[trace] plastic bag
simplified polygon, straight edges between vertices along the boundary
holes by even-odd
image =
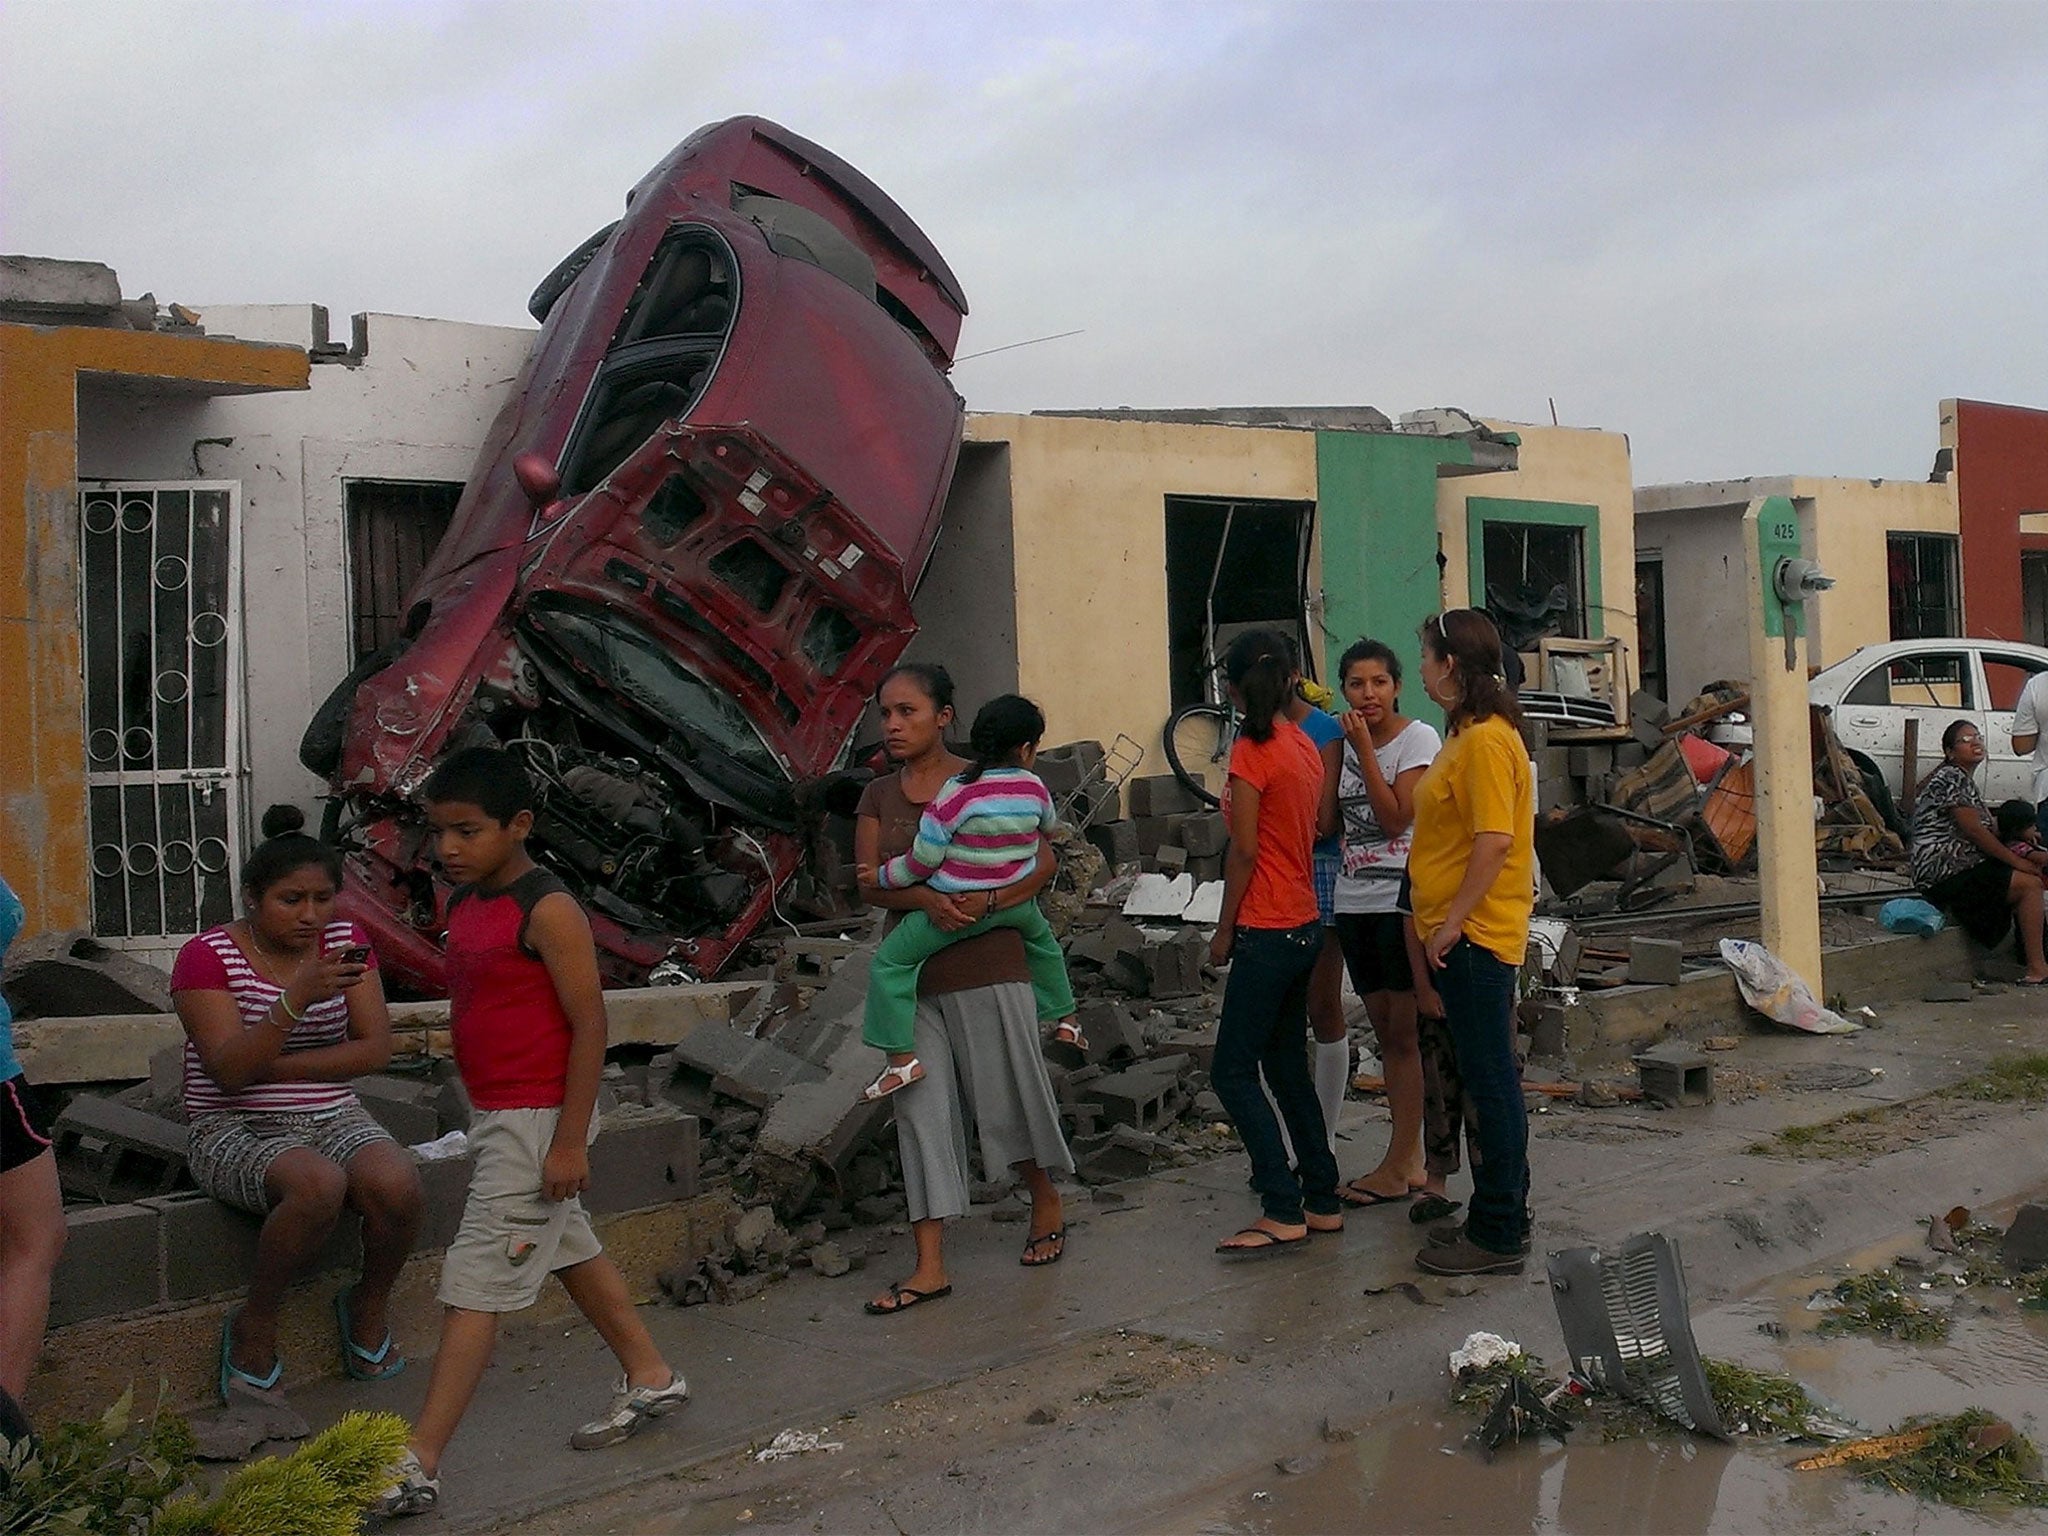
[[[1810,1033],[1831,1034],[1854,1032],[1862,1026],[1827,1009],[1814,998],[1805,983],[1760,943],[1725,938],[1718,944],[1721,957],[1734,973],[1745,1002],[1775,1022]]]
[[[1878,921],[1887,932],[1926,935],[1938,933],[1945,927],[1945,918],[1939,909],[1917,897],[1895,898],[1883,904],[1878,913]]]

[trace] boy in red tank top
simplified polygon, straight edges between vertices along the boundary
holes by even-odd
[[[573,1432],[571,1446],[589,1450],[623,1441],[645,1421],[680,1408],[688,1396],[683,1375],[670,1368],[641,1321],[617,1266],[604,1254],[578,1196],[588,1181],[588,1156],[608,1025],[588,920],[571,893],[524,850],[533,819],[532,789],[521,765],[501,750],[468,748],[442,761],[422,790],[440,862],[458,887],[446,910],[452,1033],[458,1069],[475,1111],[469,1133],[474,1169],[460,1228],[445,1257],[439,1296],[447,1310],[424,1406],[379,1508],[386,1515],[418,1514],[438,1504],[440,1460],[490,1362],[500,1314],[530,1306],[551,1272],[613,1349],[624,1372],[605,1414]]]

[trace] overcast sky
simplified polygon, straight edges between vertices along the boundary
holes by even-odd
[[[362,309],[523,324],[525,295],[561,256],[618,212],[625,189],[698,124],[741,113],[765,114],[830,147],[885,186],[944,251],[971,299],[963,355],[1074,329],[1081,335],[961,362],[954,377],[973,409],[1367,402],[1390,412],[1451,404],[1489,415],[1627,431],[1639,483],[1785,472],[1924,478],[1937,445],[1937,401],[1954,394],[2048,407],[2048,5],[1770,5],[978,4],[494,3],[288,4],[0,0],[0,250],[100,260],[167,302],[323,302],[337,319]]]

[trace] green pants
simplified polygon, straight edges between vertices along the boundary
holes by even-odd
[[[990,915],[955,933],[942,932],[923,911],[906,913],[881,944],[872,963],[864,1017],[863,1039],[867,1045],[896,1054],[912,1050],[918,981],[923,963],[948,945],[1002,926],[1018,932],[1023,940],[1038,1014],[1041,1019],[1062,1020],[1074,1014],[1075,1005],[1060,946],[1036,902],[1027,902]]]

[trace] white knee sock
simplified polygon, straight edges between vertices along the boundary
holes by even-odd
[[[1312,1072],[1316,1092],[1334,1152],[1338,1119],[1343,1103],[1350,1059],[1350,1046],[1348,1040],[1326,1042],[1318,1040],[1314,1046]]]

